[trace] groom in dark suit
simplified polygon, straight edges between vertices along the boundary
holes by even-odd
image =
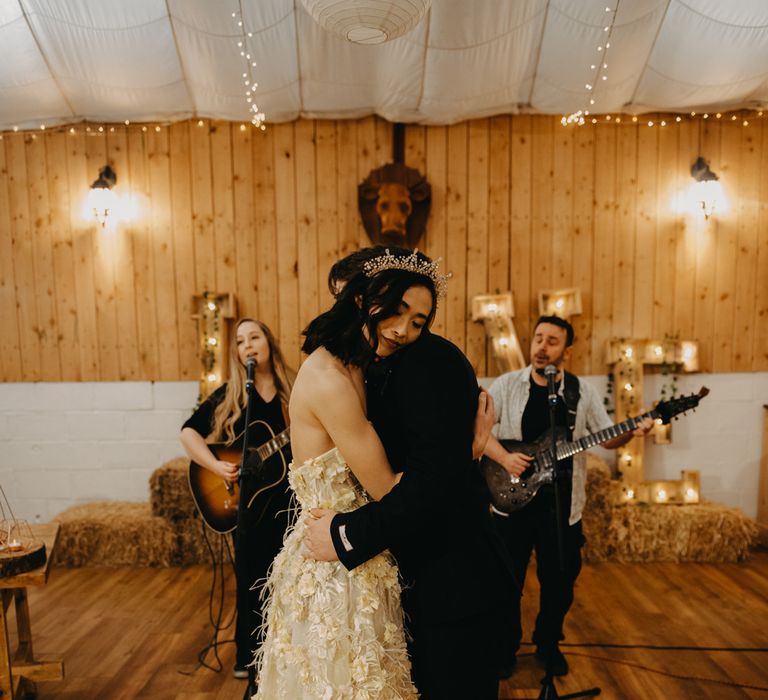
[[[504,548],[490,521],[488,492],[472,456],[473,429],[479,390],[474,372],[462,352],[450,342],[425,330],[419,340],[374,365],[367,374],[368,415],[380,436],[393,469],[404,473],[400,482],[385,497],[347,514],[315,513],[318,518],[310,523],[306,540],[311,558],[340,561],[350,570],[388,548],[395,555],[404,580],[403,604],[410,635],[414,682],[424,700],[496,700],[498,693],[499,654],[509,598],[518,594]]]

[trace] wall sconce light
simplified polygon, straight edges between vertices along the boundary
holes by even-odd
[[[117,179],[116,174],[108,164],[100,169],[98,179],[93,182],[88,197],[88,209],[92,211],[94,216],[103,228],[105,226],[110,213],[114,211],[117,203],[117,198],[111,187],[115,186]]]
[[[691,175],[696,182],[694,186],[695,193],[694,195],[695,199],[703,211],[705,219],[709,219],[714,212],[718,203],[722,198],[722,188],[719,182],[718,176],[710,170],[709,165],[700,155],[691,167]]]

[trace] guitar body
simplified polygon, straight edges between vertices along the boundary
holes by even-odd
[[[482,458],[480,467],[490,491],[492,505],[496,510],[509,514],[525,506],[535,495],[541,486],[553,482],[553,473],[551,467],[551,429],[540,435],[532,444],[514,440],[500,440],[501,445],[509,452],[523,453],[534,458],[530,465],[520,476],[516,483],[503,466],[486,456]],[[556,438],[558,450],[567,440],[567,432],[565,427],[556,426]]]
[[[207,525],[216,532],[222,534],[230,532],[236,528],[240,498],[240,485],[237,481],[228,483],[203,466],[191,460],[188,475],[190,489],[196,505]],[[282,482],[287,474],[288,465],[280,448],[267,458],[262,461],[254,450],[250,449],[245,466],[241,465],[241,478],[245,477],[253,487],[249,489],[247,508],[254,510],[259,519],[274,493],[273,488]],[[219,460],[240,464],[243,449],[241,432],[232,443],[212,443],[207,446]],[[275,433],[265,421],[252,421],[249,427],[249,445],[261,445],[275,439]]]

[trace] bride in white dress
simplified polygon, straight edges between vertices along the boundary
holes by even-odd
[[[363,367],[378,355],[381,359],[417,340],[434,317],[436,302],[436,268],[425,256],[414,254],[408,257],[389,255],[376,258],[367,270],[350,280],[331,309],[311,322],[305,331],[304,351],[309,355],[297,375],[290,402],[293,463],[288,477],[299,504],[298,518],[274,564],[263,593],[269,596],[264,642],[257,657],[258,700],[408,700],[419,697],[410,676],[397,565],[387,551],[349,572],[338,562],[320,562],[304,558],[303,535],[312,508],[325,508],[344,513],[385,495],[399,479],[390,466],[378,436],[366,418]]]

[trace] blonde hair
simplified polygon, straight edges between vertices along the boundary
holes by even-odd
[[[241,325],[247,322],[255,323],[261,330],[267,341],[270,353],[270,369],[287,423],[289,397],[296,373],[285,365],[284,358],[273,333],[263,322],[250,318],[241,318],[234,325],[229,348],[230,375],[224,398],[215,410],[212,435],[215,440],[233,441],[235,437],[234,426],[247,405],[246,380],[246,370],[240,361],[237,345],[237,332]]]

